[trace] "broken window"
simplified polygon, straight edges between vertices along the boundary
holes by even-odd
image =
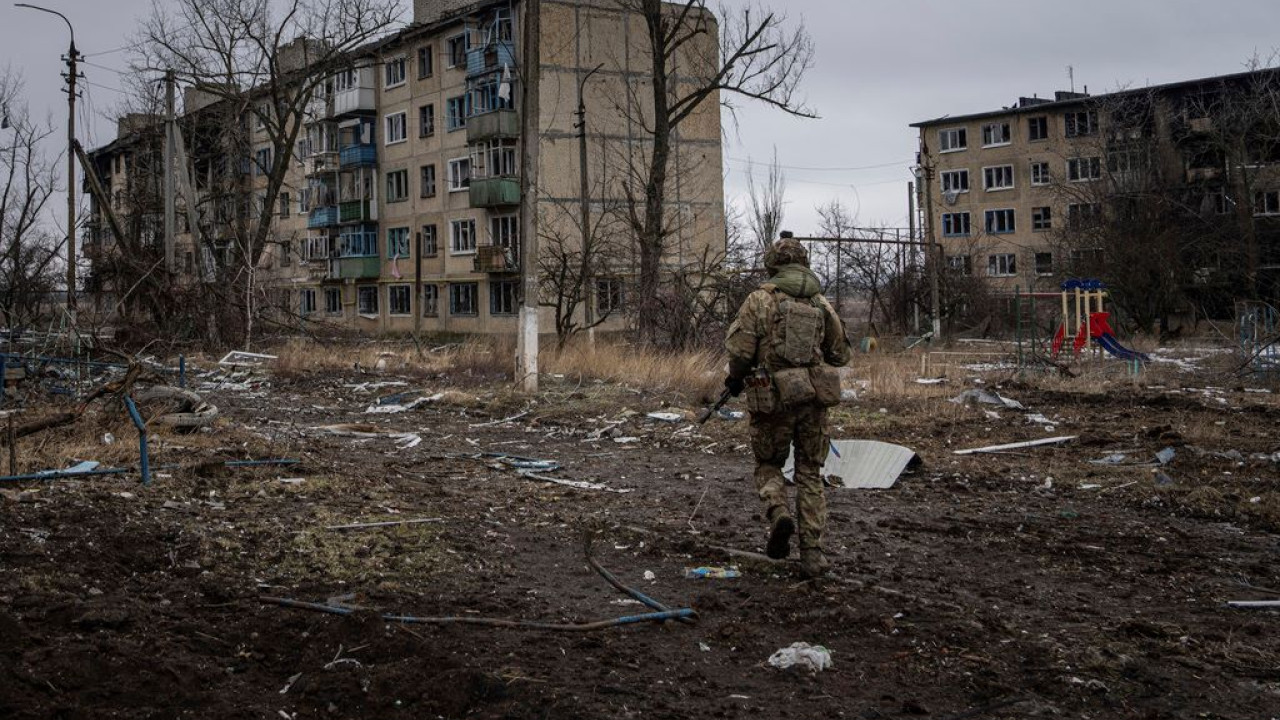
[[[1016,275],[1016,254],[1011,253],[991,254],[988,259],[988,275],[995,277],[1004,277]]]
[[[1009,144],[1011,140],[1010,124],[1007,122],[995,122],[983,125],[982,130],[982,143],[984,147],[988,147]]]
[[[970,236],[971,232],[971,218],[969,212],[959,212],[957,213],[944,213],[942,216],[942,234],[946,237]]]
[[[327,288],[324,290],[325,306],[325,312],[332,315],[341,314],[343,311],[342,296],[342,292],[340,288]]]
[[[967,169],[952,170],[940,172],[941,188],[944,193],[960,193],[969,191],[969,173]]]
[[[1096,110],[1067,112],[1064,117],[1064,126],[1065,136],[1069,138],[1087,136],[1096,134],[1098,130],[1098,119]]]
[[[357,299],[358,313],[362,315],[378,315],[378,287],[375,285],[362,285],[357,288]]]
[[[411,314],[411,286],[407,284],[388,285],[388,302],[389,314],[394,315],[407,315]]]
[[[1051,183],[1050,166],[1048,162],[1040,161],[1033,161],[1030,165],[1030,170],[1031,184],[1034,186],[1043,186]]]
[[[435,317],[438,313],[438,286],[431,284],[422,286],[422,314],[426,317]]]
[[[450,295],[450,315],[472,316],[478,314],[477,302],[478,284],[474,282],[467,283],[453,283],[449,285]]]
[[[939,144],[941,152],[951,152],[967,149],[967,132],[965,128],[951,128],[939,130]]]
[[[1095,157],[1087,158],[1069,158],[1067,164],[1067,174],[1069,182],[1084,182],[1096,180],[1101,177],[1101,167],[1100,158]]]
[[[1014,174],[1012,165],[1003,165],[983,168],[984,189],[988,191],[1010,189],[1014,187]]]
[[[1032,231],[1046,231],[1051,229],[1051,208],[1047,206],[1032,208]]]
[[[1015,218],[1013,209],[998,209],[985,211],[985,231],[989,234],[1003,234],[1015,232]]]
[[[1046,140],[1048,136],[1047,116],[1036,116],[1028,118],[1028,140],[1035,141]]]
[[[1042,251],[1035,253],[1035,271],[1037,275],[1042,276],[1053,275],[1053,254],[1050,252]]]
[[[503,280],[490,282],[490,315],[511,315],[516,313],[518,308],[519,282],[514,280]]]

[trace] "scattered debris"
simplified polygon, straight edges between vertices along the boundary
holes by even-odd
[[[684,419],[683,415],[679,413],[669,412],[651,412],[646,414],[646,417],[663,422],[673,423],[678,422]]]
[[[406,525],[441,522],[444,518],[437,517],[433,518],[421,518],[392,521],[387,521],[326,526],[325,529],[337,531],[342,530],[363,529]]]
[[[821,471],[824,478],[837,478],[837,486],[855,489],[886,489],[892,487],[898,478],[904,471],[921,463],[919,456],[911,449],[889,443],[867,440],[835,440],[830,443],[829,452]],[[784,465],[783,476],[790,479],[794,476],[794,450]]]
[[[947,383],[947,377],[920,377],[915,380],[915,384],[928,385],[935,385]]]
[[[133,398],[141,409],[148,410],[158,406],[164,410],[157,413],[149,413],[148,424],[156,423],[173,427],[188,428],[204,427],[214,421],[218,415],[218,407],[208,403],[196,392],[182,388],[166,386],[155,386],[135,392]]]
[[[1176,457],[1176,450],[1172,447],[1167,447],[1156,453],[1156,460],[1162,465],[1167,465]]]
[[[1048,445],[1061,444],[1076,439],[1077,435],[1055,437],[976,448],[952,451],[958,455],[965,455],[979,453],[994,453],[1003,451]]]
[[[443,392],[428,396],[420,396],[411,401],[403,403],[396,401],[411,393],[405,393],[378,400],[377,403],[366,408],[365,414],[390,414],[406,412],[423,404],[437,402],[444,398]]]
[[[571,480],[543,475],[531,470],[519,470],[518,473],[524,477],[532,479],[580,489],[603,491],[623,494],[633,492],[633,489],[627,488],[612,488],[603,484],[584,481]]]
[[[772,654],[767,661],[770,666],[783,670],[794,668],[805,669],[812,673],[820,672],[833,666],[830,651],[820,645],[811,645],[805,642],[797,642]]]
[[[231,351],[224,356],[217,364],[221,366],[245,366],[254,367],[264,365],[267,361],[279,359],[274,355],[262,354],[243,351]]]
[[[729,579],[741,577],[741,573],[736,566],[727,567],[719,566],[700,566],[685,568],[685,577],[691,579]]]
[[[984,404],[1001,406],[1008,409],[1021,410],[1026,409],[1020,402],[1001,396],[998,392],[979,389],[970,389],[962,392],[948,401],[957,404],[966,404],[973,402]]]

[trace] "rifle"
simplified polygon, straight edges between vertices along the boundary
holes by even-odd
[[[730,391],[727,387],[719,397],[715,404],[705,410],[698,420],[698,424],[703,424],[714,414],[723,407],[732,395]]]

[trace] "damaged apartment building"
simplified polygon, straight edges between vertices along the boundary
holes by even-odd
[[[327,78],[311,97],[283,186],[272,209],[270,239],[253,267],[261,302],[287,324],[323,322],[370,334],[408,332],[514,333],[522,292],[519,206],[525,193],[536,192],[543,278],[581,246],[583,211],[606,251],[581,288],[585,303],[575,311],[609,318],[603,329],[623,328],[635,266],[627,202],[643,202],[638,184],[651,149],[642,99],[652,70],[643,18],[611,0],[542,0],[538,168],[534,188],[521,187],[522,3],[416,0],[412,25],[350,53],[347,65]],[[230,120],[196,88],[185,88],[181,118],[197,208],[190,214],[182,201],[177,212],[176,272],[186,284],[219,282],[227,254],[233,218],[256,219],[273,153],[256,113],[241,109]],[[712,95],[674,137],[667,199],[669,268],[691,263],[708,249],[723,254],[725,239],[719,99]],[[160,201],[129,202],[139,187],[154,193],[161,187],[156,156],[164,137],[155,118],[132,116],[121,120],[117,140],[90,153],[96,173],[123,225],[146,228],[144,242],[156,243],[162,226]],[[91,271],[88,291],[109,298],[119,293],[103,270],[129,245],[117,243],[95,197],[84,240]],[[239,122],[246,141],[201,143],[200,127]],[[586,116],[585,154],[579,136],[579,98]],[[557,286],[544,281],[542,303],[549,304]],[[215,178],[234,175],[234,194]],[[258,102],[254,90],[248,90],[242,107]],[[193,220],[202,230],[200,243],[190,231]],[[718,43],[713,22],[705,43]]]
[[[1059,92],[1052,98],[1023,97],[1010,107],[974,114],[948,115],[911,125],[919,130],[918,195],[927,235],[940,244],[950,273],[983,279],[996,296],[1020,290],[1056,291],[1064,277],[1097,277],[1142,288],[1143,277],[1160,275],[1162,286],[1151,285],[1150,293],[1167,292],[1215,317],[1228,316],[1233,297],[1275,297],[1280,283],[1280,121],[1271,105],[1280,90],[1280,72],[1269,69],[1101,94]]]

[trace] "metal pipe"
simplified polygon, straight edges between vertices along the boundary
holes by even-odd
[[[385,621],[409,624],[463,624],[496,627],[522,628],[558,631],[589,631],[632,624],[696,617],[696,611],[686,608],[662,612],[646,613],[584,623],[551,623],[493,618],[447,616],[443,617],[422,617],[384,613],[379,616]],[[355,609],[277,597],[259,596],[260,602],[345,616],[353,613]]]
[[[132,420],[139,432],[140,464],[143,486],[151,485],[151,478],[149,464],[148,435],[146,427],[138,411],[136,404],[131,396],[126,395],[124,399],[127,409]]]
[[[7,482],[18,482],[32,480],[50,480],[71,477],[122,474],[135,471],[133,467],[120,467],[118,468],[104,468],[85,471],[70,472],[64,471],[45,471],[20,475],[0,476],[0,483]],[[249,467],[267,465],[293,465],[302,462],[297,459],[272,459],[270,460],[231,461],[224,462],[225,466],[233,468],[238,467]],[[182,464],[164,464],[153,467],[157,470],[168,470],[184,468]]]

